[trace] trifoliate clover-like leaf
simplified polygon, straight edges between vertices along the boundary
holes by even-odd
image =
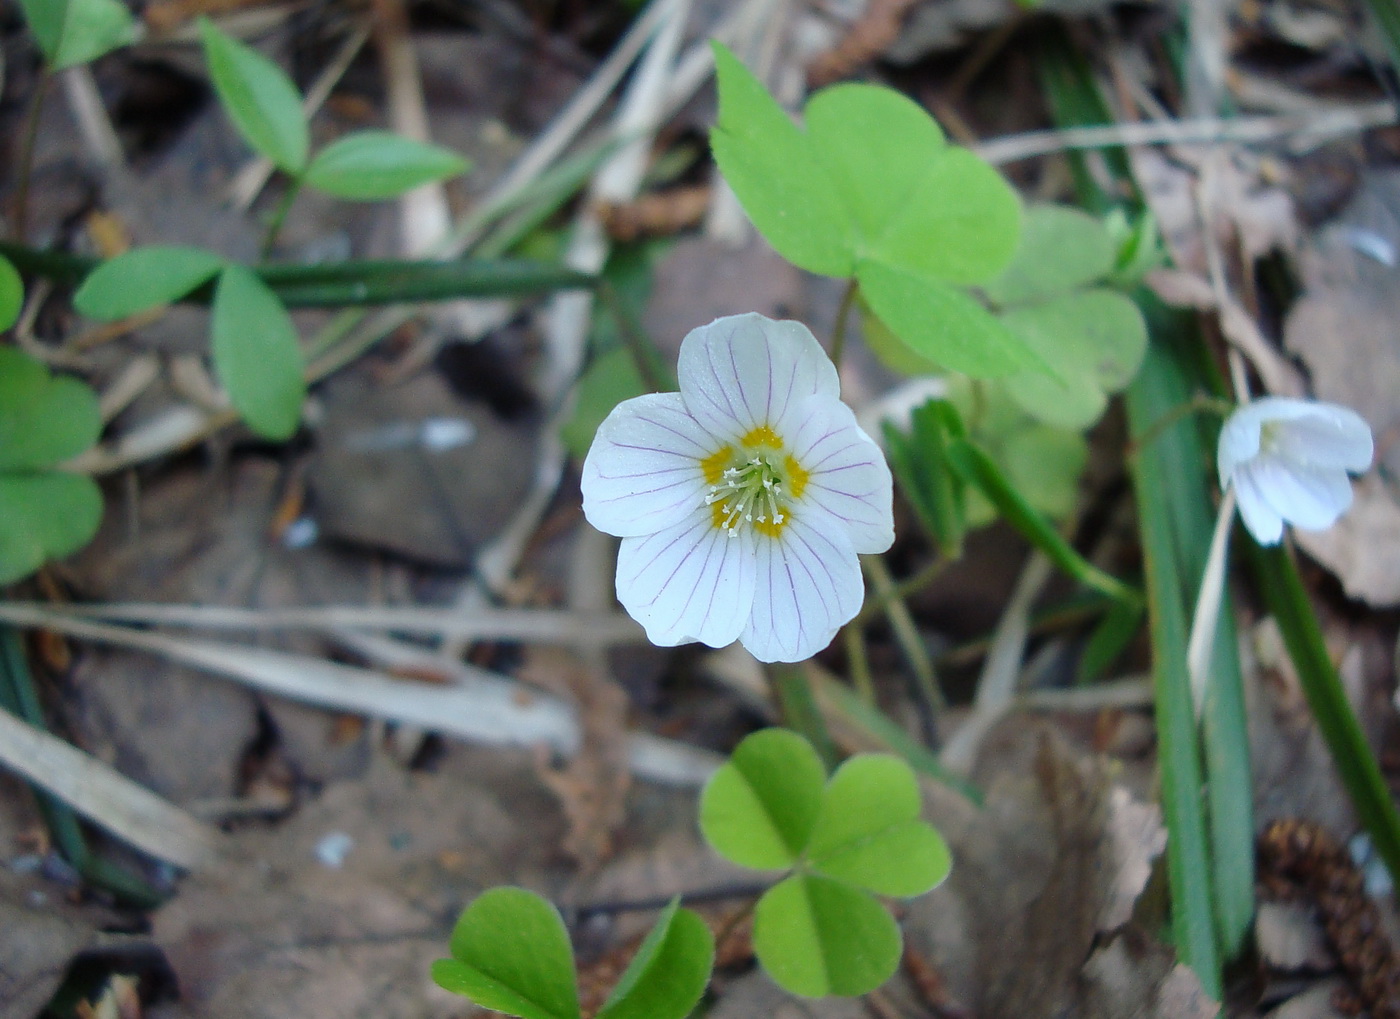
[[[705,786],[700,803],[700,827],[706,839],[715,850],[736,864],[757,869],[774,869],[794,866],[808,843],[819,812],[826,775],[824,767],[810,743],[797,734],[783,729],[766,729],[748,736]]]

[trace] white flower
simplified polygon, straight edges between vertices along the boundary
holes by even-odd
[[[618,599],[658,646],[694,641],[721,648],[737,639],[762,662],[800,661],[823,649],[861,606],[864,590],[857,554],[886,551],[893,539],[891,474],[881,452],[840,400],[837,372],[806,326],[748,314],[723,318],[686,335],[677,363],[680,392],[648,395],[618,404],[599,428],[582,470],[583,509],[594,527],[622,538],[615,579]]]
[[[1268,397],[1240,406],[1226,422],[1220,436],[1217,460],[1222,491],[1233,483],[1243,521],[1260,545],[1278,544],[1285,522],[1308,531],[1329,528],[1351,504],[1353,494],[1347,473],[1367,470],[1373,455],[1372,431],[1358,413],[1339,405],[1281,397]]]

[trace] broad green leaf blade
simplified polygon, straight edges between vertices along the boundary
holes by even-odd
[[[1092,289],[1013,309],[1002,316],[1002,321],[1055,370],[1053,374],[1023,371],[1004,380],[1009,394],[1029,413],[1045,423],[1073,429],[1087,428],[1099,419],[1107,404],[1107,394],[1126,387],[1140,367],[1147,343],[1146,325],[1134,302],[1119,293],[1104,289]]]
[[[986,452],[968,440],[951,440],[948,447],[950,461],[963,480],[976,487],[997,509],[1013,527],[1048,556],[1059,568],[1078,581],[1116,599],[1132,602],[1141,602],[1141,595],[1084,559],[1044,517],[1028,504]]]
[[[200,18],[199,27],[211,78],[225,110],[249,145],[290,175],[300,175],[306,165],[309,149],[309,131],[301,106],[301,96],[291,79],[273,62],[220,30],[206,18]]]
[[[101,431],[101,417],[97,397],[87,385],[70,376],[52,376],[44,365],[13,347],[0,347],[0,472],[30,471],[51,466],[81,453],[96,441]]]
[[[907,198],[900,212],[889,221],[885,233],[866,250],[871,259],[946,282],[958,284],[981,284],[999,273],[1012,259],[1020,232],[1021,208],[1018,196],[996,170],[967,149],[948,147],[931,163],[918,187]]]
[[[392,198],[421,185],[458,175],[469,168],[468,161],[447,149],[384,131],[361,131],[343,137],[318,152],[306,169],[305,183],[336,197],[353,200],[375,200]]]
[[[10,329],[18,319],[23,303],[23,282],[18,272],[8,259],[0,255],[0,333]]]
[[[1077,209],[1056,205],[1037,205],[1027,209],[1023,220],[1020,241],[1011,263],[995,278],[982,287],[992,302],[1003,306],[1055,297],[1103,278],[1114,268],[1116,253],[1112,237],[1100,221]]]
[[[732,187],[755,226],[780,254],[801,268],[824,275],[849,278],[854,268],[855,224],[833,180],[815,156],[809,137],[798,128],[758,80],[725,46],[714,44],[719,97],[719,118],[711,136],[712,152],[728,184]]]
[[[233,404],[251,428],[269,439],[282,440],[289,438],[297,428],[306,391],[303,376],[304,367],[295,329],[283,306],[263,282],[242,266],[227,266],[220,274],[212,306],[211,341],[215,368]]]
[[[819,91],[805,107],[804,121],[813,152],[830,177],[854,220],[860,243],[867,245],[884,235],[892,221],[904,215],[911,197],[920,187],[946,146],[942,132],[926,111],[904,95],[887,88],[863,84],[841,84]]]
[[[79,549],[91,539],[100,522],[102,511],[101,493],[94,481],[86,476],[49,472],[40,474],[0,475],[0,584],[6,584],[22,578],[51,558],[63,557]]]
[[[110,51],[133,41],[136,35],[136,24],[126,6],[116,0],[20,0],[32,31],[51,69],[55,71],[92,61]]]
[[[89,274],[74,295],[74,306],[82,314],[101,320],[115,320],[177,301],[214,277],[224,265],[223,259],[208,250],[183,246],[149,246],[135,249],[100,264]]]
[[[741,742],[728,761],[711,778],[703,790],[700,805],[700,827],[705,838],[718,853],[737,864],[758,869],[788,868],[796,862],[808,841],[819,810],[826,775],[820,759],[810,744],[795,732],[773,728],[754,733]]]
[[[767,973],[785,990],[804,997],[855,996],[867,993],[886,981],[896,971],[902,948],[902,936],[891,915],[870,895],[845,883],[815,875],[796,874],[779,883],[763,895],[756,907],[753,938],[755,952]]]
[[[1040,368],[1042,364],[1024,342],[966,293],[946,284],[879,261],[862,260],[856,268],[861,291],[871,308],[893,333],[916,353],[945,367],[978,378],[987,378]]]
[[[628,350],[618,347],[594,360],[579,379],[573,414],[561,427],[560,436],[569,452],[581,461],[587,455],[598,427],[615,406],[622,401],[645,394],[649,389]]]
[[[451,960],[438,960],[433,967],[433,978],[447,990],[467,996],[478,1005],[527,1019],[580,1019],[574,960],[567,930],[554,907],[535,893],[516,887],[498,887],[482,893],[465,910],[455,926],[450,943]]]
[[[714,938],[705,922],[694,912],[680,908],[674,900],[661,915],[609,996],[597,1019],[684,1019],[699,1001],[707,985],[714,958]]]
[[[824,791],[820,812],[805,855],[810,866],[816,872],[851,883],[883,895],[910,897],[928,892],[948,875],[952,860],[946,843],[933,828],[919,819],[920,797],[914,775],[907,763],[887,754],[860,754],[849,759],[833,774]]]

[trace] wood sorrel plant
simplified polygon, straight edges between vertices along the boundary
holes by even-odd
[[[952,861],[942,837],[919,817],[920,800],[914,774],[902,760],[885,754],[861,754],[846,761],[829,779],[814,749],[804,738],[788,730],[770,729],[748,736],[710,780],[701,797],[700,826],[705,839],[723,856],[743,866],[787,873],[756,900],[753,943],[760,964],[781,987],[802,996],[859,995],[878,987],[894,973],[903,949],[899,926],[873,895],[908,897],[928,892],[947,876]],[[580,1019],[577,982],[567,931],[557,911],[537,895],[519,888],[497,888],[482,894],[463,912],[450,941],[451,958],[435,962],[432,972],[435,982],[484,1006],[526,1019]],[[714,957],[714,941],[703,920],[674,901],[662,913],[598,1015],[599,1019],[681,1019],[695,1007],[707,984]]]

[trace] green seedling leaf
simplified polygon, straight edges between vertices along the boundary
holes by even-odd
[[[1122,294],[1106,289],[1092,289],[1013,309],[1002,316],[1002,321],[1054,368],[1054,373],[1021,372],[1004,380],[1008,392],[1028,413],[1049,424],[1079,430],[1096,422],[1106,407],[1108,394],[1122,390],[1136,374],[1146,350],[1147,330],[1137,306]]]
[[[393,198],[421,185],[458,175],[468,170],[469,162],[447,149],[383,131],[362,131],[345,136],[321,150],[306,169],[305,182],[326,193],[349,200],[375,200]]]
[[[938,401],[931,400],[912,412],[910,430],[906,435],[885,421],[884,430],[890,466],[906,499],[929,534],[935,539],[942,554],[953,559],[960,558],[963,537],[966,531],[962,486],[948,465],[944,427],[938,411]]]
[[[110,51],[133,41],[136,35],[136,24],[126,6],[116,0],[21,0],[21,4],[36,40],[51,70],[55,71],[92,61]]]
[[[649,388],[639,372],[629,351],[623,348],[615,348],[595,359],[579,380],[577,396],[572,417],[561,427],[560,436],[569,452],[581,461],[586,456],[598,427],[615,406],[624,400],[645,394]]]
[[[1027,421],[1003,440],[999,457],[1011,482],[1033,508],[1053,519],[1063,519],[1073,511],[1079,496],[1078,481],[1088,461],[1088,444],[1081,433]]]
[[[899,928],[886,909],[868,894],[845,883],[816,875],[793,874],[765,893],[755,908],[754,951],[773,980],[790,993],[810,997],[832,995],[857,996],[874,989],[895,973],[903,944]]]
[[[285,440],[296,431],[305,395],[304,366],[295,329],[283,305],[259,278],[241,266],[227,266],[220,274],[212,305],[211,340],[215,368],[234,406],[253,430],[270,439]]]
[[[861,754],[847,760],[832,776],[823,793],[821,809],[805,856],[812,871],[849,882],[879,894],[906,897],[924,894],[942,881],[951,869],[951,855],[942,837],[930,826],[919,819],[920,797],[912,769],[896,757],[879,754]]]
[[[74,295],[74,306],[82,314],[104,321],[116,320],[179,300],[214,277],[225,264],[222,258],[204,249],[181,246],[152,246],[138,248],[99,264],[87,277]]]
[[[552,905],[534,893],[521,888],[501,887],[484,892],[469,905],[457,922],[450,941],[451,958],[437,960],[432,967],[432,978],[444,989],[467,997],[480,1006],[527,1019],[580,1019],[573,953],[564,923]]]
[[[826,776],[822,763],[812,746],[797,733],[775,728],[754,733],[741,742],[728,761],[711,778],[701,794],[700,825],[705,838],[715,850],[734,863],[757,869],[788,868],[796,863],[808,841],[817,818]]]
[[[48,559],[68,555],[85,545],[96,532],[102,514],[102,498],[96,482],[85,476],[48,472],[37,474],[0,474],[0,584],[6,584],[25,577]]]
[[[249,145],[286,172],[295,176],[305,170],[309,149],[309,131],[301,105],[301,95],[291,80],[275,63],[220,30],[206,18],[200,18],[199,27],[211,78],[225,110]]]
[[[834,184],[853,219],[858,244],[866,249],[877,243],[895,220],[906,214],[910,200],[920,190],[931,168],[948,149],[941,130],[921,107],[895,90],[864,84],[844,84],[821,90],[809,101],[804,112],[805,127],[815,156]]]
[[[928,168],[922,181],[888,225],[886,232],[868,251],[868,257],[946,282],[965,284],[983,283],[1001,271],[1013,256],[1019,235],[1021,214],[1019,199],[1004,178],[993,168],[967,149],[948,147]]]
[[[0,333],[10,329],[18,319],[23,303],[23,282],[18,272],[9,260],[0,255]]]
[[[40,470],[75,456],[87,449],[97,440],[101,430],[101,418],[97,397],[87,385],[72,377],[51,375],[46,366],[12,347],[0,347],[0,472],[11,473]]]
[[[727,182],[732,186],[755,225],[774,248],[795,265],[812,272],[837,277],[850,277],[854,268],[855,225],[834,180],[817,159],[808,136],[799,130],[758,79],[727,49],[716,43],[714,47],[719,97],[719,118],[710,138],[714,156]]]
[[[966,293],[944,283],[899,267],[872,260],[862,260],[856,270],[862,294],[876,315],[917,355],[953,370],[984,378],[1041,368],[1041,362],[1023,340]]]
[[[660,916],[609,996],[597,1019],[684,1019],[699,1001],[707,985],[714,958],[714,939],[707,925],[696,913],[678,907],[678,901],[673,901]]]
[[[1063,294],[1101,279],[1113,269],[1116,255],[1114,240],[1099,220],[1077,209],[1055,205],[1037,205],[1026,210],[1019,242],[1011,263],[983,288],[993,302],[1002,306],[1041,300]]]

